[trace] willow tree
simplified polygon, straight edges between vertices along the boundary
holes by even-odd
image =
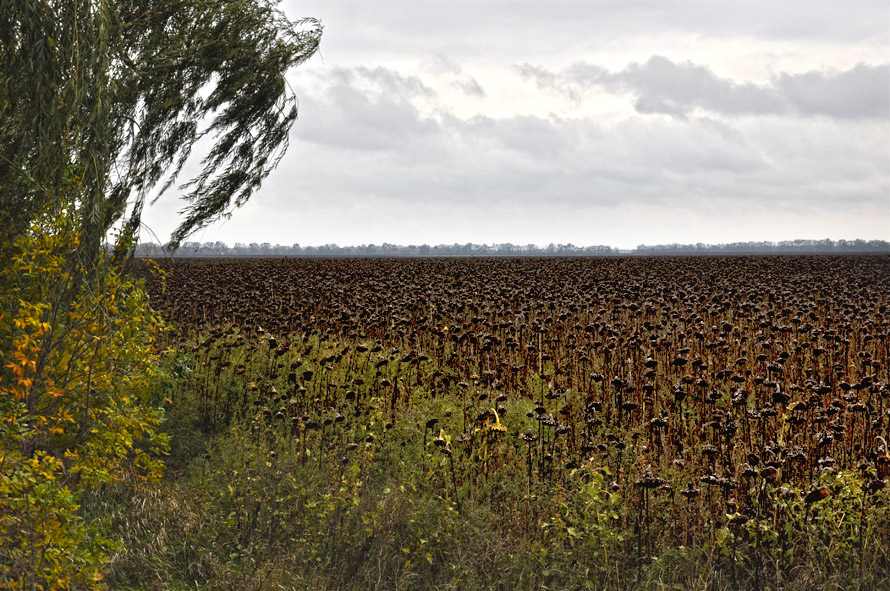
[[[160,430],[163,400],[156,386],[159,361],[153,340],[160,326],[144,295],[101,246],[114,226],[121,253],[132,245],[146,200],[176,185],[183,191],[183,220],[170,239],[174,247],[195,230],[245,204],[286,150],[289,130],[297,115],[296,99],[286,83],[287,70],[311,57],[318,47],[322,27],[313,18],[293,23],[266,0],[0,0],[0,393],[0,570],[6,587],[56,589],[99,587],[104,560],[111,548],[98,529],[81,520],[78,500],[85,489],[102,484],[148,481],[159,477],[165,439]],[[196,143],[208,147],[194,178],[178,178]]]
[[[145,200],[179,184],[184,202],[183,220],[170,239],[175,247],[189,234],[246,203],[286,150],[289,130],[297,115],[297,102],[286,81],[287,70],[309,59],[318,49],[322,26],[312,18],[292,23],[269,0],[0,0],[0,250],[6,250],[26,230],[37,214],[49,207],[74,203],[82,235],[81,254],[93,258],[110,227],[122,220],[131,235],[138,227]],[[186,180],[177,178],[197,141],[205,137],[213,140],[197,175]]]

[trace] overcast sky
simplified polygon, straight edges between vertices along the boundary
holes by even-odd
[[[309,2],[288,0],[281,5],[289,17],[316,16],[325,25],[320,54],[288,76],[300,102],[299,118],[292,130],[289,152],[250,203],[223,221],[195,234],[191,240],[316,245],[483,243],[606,245],[628,248],[641,244],[810,239],[890,239],[890,2],[778,2],[597,2],[511,1]],[[146,224],[165,241],[181,208],[172,190],[145,213]]]

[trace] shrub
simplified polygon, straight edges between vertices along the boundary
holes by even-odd
[[[163,465],[159,455],[166,449],[167,438],[157,430],[164,415],[154,389],[160,365],[152,343],[161,325],[149,306],[143,290],[102,256],[92,271],[70,263],[78,238],[68,214],[43,215],[19,241],[12,261],[2,269],[3,301],[0,330],[4,344],[0,385],[0,560],[4,568],[4,583],[11,588],[40,588],[99,587],[102,581],[101,566],[113,547],[97,528],[85,524],[79,513],[79,498],[84,490],[130,479],[152,481],[159,479]]]

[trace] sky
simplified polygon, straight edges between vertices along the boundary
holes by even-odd
[[[287,1],[279,5],[289,18],[316,17],[325,26],[319,53],[287,76],[299,100],[299,118],[291,130],[288,153],[247,205],[190,237],[195,241],[320,245],[484,243],[606,245],[628,249],[638,245],[806,239],[890,239],[890,2],[841,1],[578,2],[542,1]],[[145,211],[143,241],[169,238],[183,204],[172,190]]]

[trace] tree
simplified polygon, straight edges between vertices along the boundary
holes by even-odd
[[[112,548],[97,528],[86,525],[79,515],[79,498],[88,487],[157,479],[166,442],[159,429],[165,403],[157,385],[161,354],[154,340],[162,325],[151,310],[141,287],[125,274],[122,263],[133,251],[145,200],[175,184],[198,139],[214,139],[197,175],[185,183],[183,220],[170,239],[174,248],[197,229],[243,205],[275,166],[287,146],[288,131],[297,116],[296,101],[285,80],[286,70],[308,59],[317,50],[322,26],[312,18],[292,24],[267,0],[0,0],[0,415],[0,568],[5,586],[12,588],[68,589],[100,587],[102,563]],[[118,222],[113,256],[101,246]]]
[[[199,138],[211,137],[216,140],[203,159],[200,174],[184,183],[185,217],[170,239],[174,248],[193,232],[245,203],[280,159],[287,147],[288,131],[297,116],[296,98],[286,85],[285,72],[311,57],[318,49],[322,27],[318,21],[308,18],[293,24],[268,0],[113,0],[0,0],[0,60],[3,76],[0,99],[0,252],[6,252],[42,210],[74,202],[82,240],[78,254],[94,259],[107,230],[126,216],[127,239],[137,232],[143,207],[153,189],[165,190],[174,184]]]

